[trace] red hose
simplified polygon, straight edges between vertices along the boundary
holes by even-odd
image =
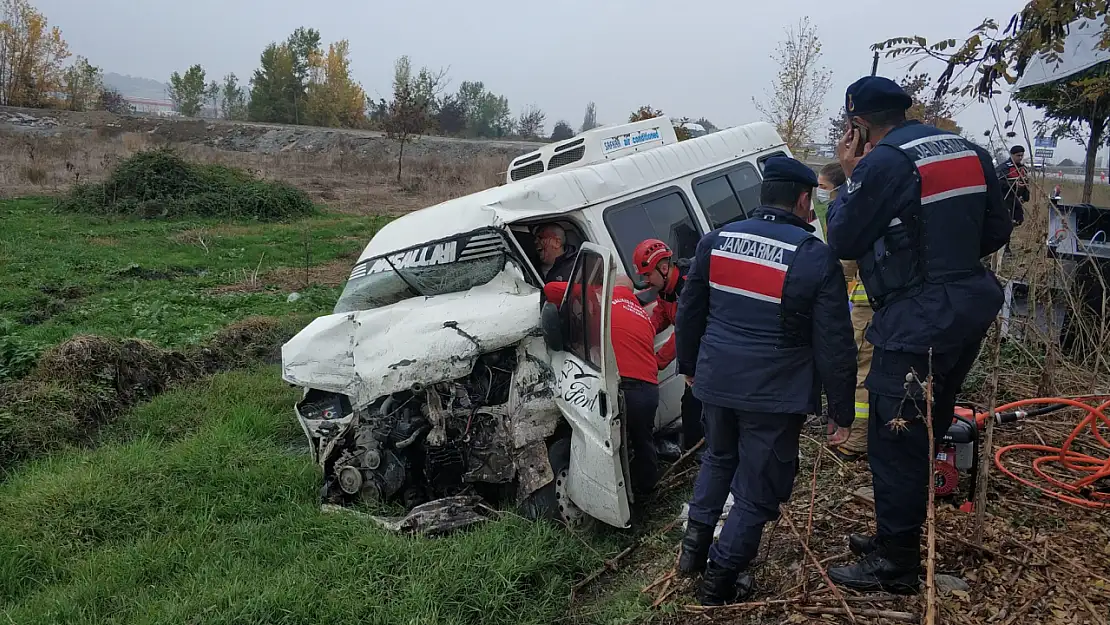
[[[1099,425],[1110,427],[1110,419],[1106,412],[1110,405],[1106,396],[1088,396],[1075,399],[1061,398],[1039,398],[1022,400],[1003,405],[994,410],[998,414],[1029,406],[1063,404],[1085,410],[1086,414],[1061,447],[1029,444],[1017,444],[1001,447],[995,454],[994,461],[999,470],[1009,477],[1052,498],[1071,504],[1092,509],[1110,509],[1110,493],[1096,492],[1091,486],[1095,481],[1110,477],[1110,444],[1099,431]],[[1033,461],[1032,467],[1034,472],[1052,487],[1036,483],[1018,475],[1005,466],[1002,458],[1008,453],[1021,450],[1041,453]],[[1071,450],[1072,444],[1087,429],[1097,442],[1108,451],[1107,457],[1099,458]],[[1077,479],[1070,482],[1062,481],[1048,474],[1042,467],[1047,464],[1057,464],[1076,475]],[[980,427],[990,414],[981,414],[976,416]],[[1104,401],[1096,406],[1081,400],[1089,402]]]

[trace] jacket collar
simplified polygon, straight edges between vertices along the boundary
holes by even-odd
[[[752,212],[752,219],[762,219],[770,221],[781,222],[801,228],[807,232],[811,233],[815,231],[815,227],[806,222],[792,213],[780,208],[767,206],[760,206]]]

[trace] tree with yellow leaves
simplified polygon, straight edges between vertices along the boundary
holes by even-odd
[[[49,104],[53,95],[62,92],[64,83],[64,62],[71,55],[58,27],[49,27],[47,19],[26,0],[0,0],[0,105],[39,107]]]
[[[357,127],[365,122],[366,95],[360,85],[350,77],[349,43],[346,39],[330,44],[326,53],[321,59],[319,55],[310,57],[310,82],[308,88],[307,110],[309,123],[313,125],[326,126]]]

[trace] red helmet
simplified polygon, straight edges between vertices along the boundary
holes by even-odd
[[[638,274],[643,275],[649,274],[656,269],[660,261],[672,258],[673,254],[669,247],[663,241],[656,239],[646,239],[637,245],[633,253],[633,263]]]

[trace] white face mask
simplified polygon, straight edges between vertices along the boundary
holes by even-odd
[[[831,191],[826,189],[817,188],[815,194],[815,198],[818,203],[825,204],[829,203],[831,199]]]

